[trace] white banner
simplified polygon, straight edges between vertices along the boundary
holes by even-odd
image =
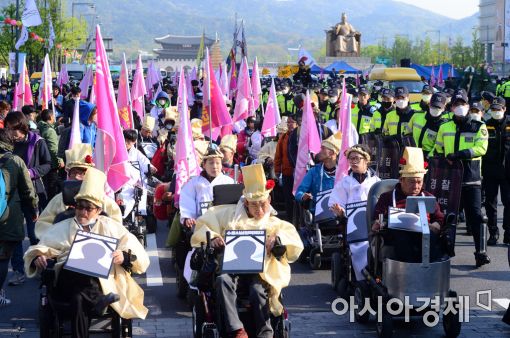
[[[16,53],[12,52],[9,52],[9,70],[10,74],[15,74],[16,62]]]

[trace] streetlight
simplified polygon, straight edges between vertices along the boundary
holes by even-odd
[[[75,6],[87,6],[91,9],[95,9],[95,3],[91,2],[73,2],[72,5],[72,16],[74,19],[74,12]],[[72,32],[74,32],[74,22],[73,20],[72,28]]]
[[[438,63],[441,64],[441,45],[440,47],[441,39],[441,32],[438,28],[438,30],[428,30],[424,33],[434,32],[432,33],[438,33]]]

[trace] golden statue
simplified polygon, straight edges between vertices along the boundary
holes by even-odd
[[[360,50],[360,43],[361,33],[357,31],[351,24],[347,22],[347,15],[342,12],[341,21],[338,23],[327,32],[327,56],[359,56]]]

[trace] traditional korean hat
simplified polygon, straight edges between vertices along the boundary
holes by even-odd
[[[352,152],[354,152],[358,153],[363,156],[366,160],[368,162],[370,162],[371,157],[370,154],[370,150],[365,146],[367,145],[358,144],[356,145],[355,145],[345,151],[345,156],[348,158]]]
[[[154,129],[156,121],[155,118],[149,115],[145,115],[144,118],[142,128],[148,130],[152,132]]]
[[[196,156],[199,163],[202,162],[203,156],[205,156],[207,152],[209,146],[209,142],[202,140],[194,140],[193,142],[194,144]]]
[[[251,165],[242,167],[243,181],[245,187],[243,191],[243,196],[249,201],[259,201],[267,199],[275,185],[275,182],[272,180],[266,181],[266,176],[262,164],[258,163],[258,164]]]
[[[400,164],[402,169],[399,172],[401,177],[423,177],[427,172],[426,168],[428,165],[424,160],[423,153],[421,148],[413,147],[405,147],[403,156],[400,160]]]
[[[190,120],[192,131],[193,139],[203,139],[204,137],[202,130],[202,120],[200,119],[195,119],[197,118]]]
[[[89,168],[86,173],[84,177],[79,191],[75,198],[76,201],[81,200],[85,200],[90,202],[99,207],[103,207],[103,204],[105,195],[105,191],[106,175],[101,171],[95,168]]]
[[[65,169],[68,171],[72,168],[78,167],[87,169],[94,167],[92,156],[93,150],[91,144],[75,144],[72,148],[65,151],[66,163]]]
[[[224,157],[218,146],[210,142],[206,153],[202,158],[203,161],[206,161],[207,159],[214,158],[218,158],[222,159]]]
[[[177,107],[169,107],[164,109],[165,114],[164,116],[164,120],[171,120],[175,121],[175,125],[177,125],[179,122],[179,115],[177,109]]]
[[[342,134],[341,132],[337,132],[326,139],[322,141],[322,146],[327,148],[333,151],[338,155],[340,151],[342,143]]]
[[[222,137],[220,145],[220,149],[225,148],[235,153],[236,151],[237,141],[237,137],[238,136],[230,134],[232,135],[226,135],[223,137]]]

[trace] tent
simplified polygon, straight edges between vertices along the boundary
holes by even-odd
[[[330,72],[334,67],[337,72],[338,72],[346,74],[352,74],[361,73],[361,70],[354,68],[345,62],[343,61],[336,61],[324,68],[324,70]]]
[[[317,65],[315,64],[310,68],[310,72],[313,74],[319,74],[324,70]]]
[[[432,67],[434,67],[434,74],[437,80],[439,73],[440,67],[442,67],[443,75],[443,80],[446,80],[453,66],[452,65],[448,63],[443,63],[445,64],[431,66],[427,66],[414,64],[411,64],[411,68],[415,69],[420,77],[421,75],[429,81],[432,70]],[[453,77],[458,77],[458,75],[454,68],[453,69]]]

